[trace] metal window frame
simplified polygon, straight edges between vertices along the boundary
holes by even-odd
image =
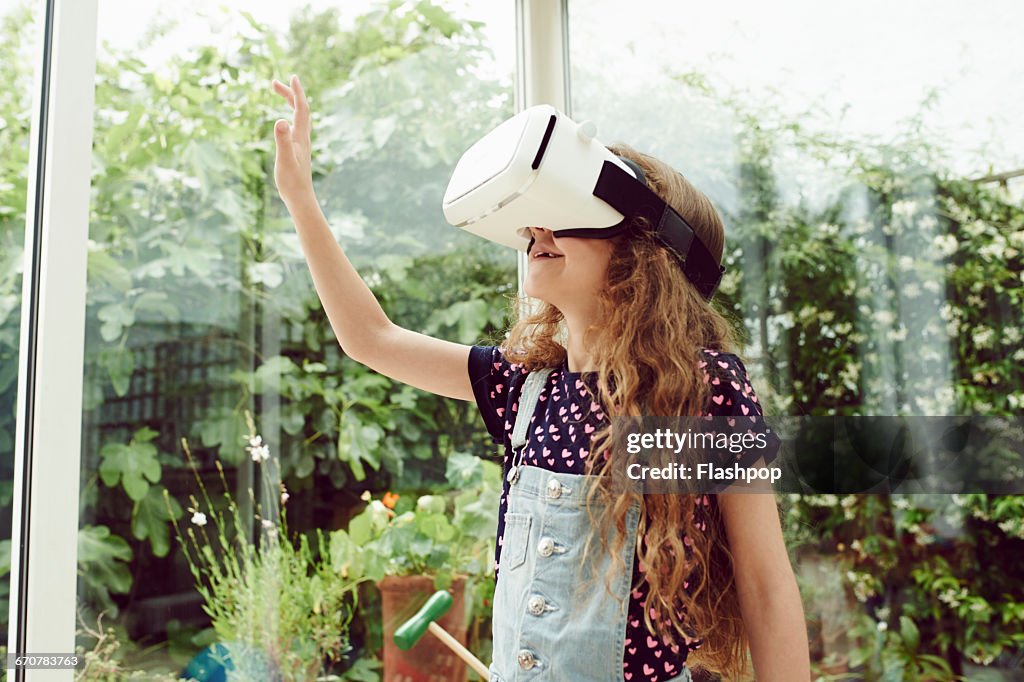
[[[93,126],[98,0],[37,0],[37,16],[41,21],[34,79],[27,194],[14,464],[11,580],[8,643],[10,653],[72,653],[75,647],[77,571],[87,253]],[[72,680],[73,670],[13,669],[8,676],[13,681]]]

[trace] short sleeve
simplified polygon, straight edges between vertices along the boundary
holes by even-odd
[[[707,358],[709,371],[705,378],[711,385],[711,395],[708,414],[714,417],[757,418],[751,421],[751,431],[756,434],[764,434],[765,447],[749,450],[743,454],[739,464],[743,466],[753,466],[763,455],[765,464],[769,464],[777,458],[781,443],[781,439],[765,420],[759,400],[750,380],[746,367],[739,357],[730,353],[718,353]]]
[[[514,366],[506,360],[498,346],[477,346],[473,345],[469,354],[468,369],[475,400],[485,425],[495,444],[504,443],[506,435],[505,422],[511,381]]]

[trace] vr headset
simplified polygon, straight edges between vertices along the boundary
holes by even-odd
[[[635,217],[644,216],[656,238],[675,256],[684,273],[705,298],[711,300],[724,272],[688,223],[649,188],[642,170],[632,161],[615,155],[596,139],[596,128],[590,121],[579,125],[550,105],[533,106],[508,119],[470,147],[458,161],[443,198],[443,212],[448,222],[488,240],[529,253],[533,241],[528,227],[543,227],[556,233],[556,237],[609,238],[629,231]]]

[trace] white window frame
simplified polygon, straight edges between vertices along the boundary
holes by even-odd
[[[12,653],[74,653],[76,627],[78,507],[80,480],[87,250],[95,77],[97,0],[37,0],[36,16],[40,24],[34,80],[27,192],[15,445],[8,651]],[[73,680],[73,670],[38,669],[8,671],[10,681]]]

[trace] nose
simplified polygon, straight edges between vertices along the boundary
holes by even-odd
[[[530,227],[529,229],[531,237],[536,238],[550,232],[550,231],[545,228],[539,227]]]

